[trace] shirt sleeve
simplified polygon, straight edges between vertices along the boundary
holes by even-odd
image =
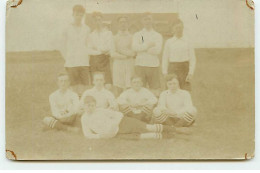
[[[162,36],[159,34],[156,39],[155,42],[155,46],[150,48],[149,48],[147,52],[150,54],[155,55],[159,55],[161,53],[163,41]]]
[[[80,106],[79,97],[76,93],[73,93],[72,100],[72,107],[70,111],[70,115],[72,115],[78,113],[79,107]]]
[[[166,93],[164,92],[163,91],[160,95],[158,103],[158,107],[166,109],[167,108],[166,103]]]
[[[91,129],[88,127],[88,123],[84,116],[82,116],[81,121],[83,133],[86,138],[93,139],[99,139],[100,137],[100,135],[98,134],[93,133]]]
[[[137,52],[147,51],[146,50],[148,49],[148,45],[144,41],[141,35],[138,34],[140,33],[136,33],[135,35],[134,33],[132,44],[132,49]]]
[[[189,54],[190,58],[189,63],[189,74],[193,75],[194,73],[195,68],[196,64],[196,59],[195,52],[193,47],[189,46]]]
[[[64,60],[66,60],[66,56],[67,44],[67,30],[69,29],[64,29],[61,34],[60,37],[61,37],[60,40],[61,45],[60,43],[60,49],[59,47],[60,51],[60,52]]]
[[[88,38],[87,45],[87,47],[89,55],[99,55],[102,53],[100,51],[95,48],[95,44],[94,43],[95,39],[93,37],[93,33],[91,33]]]
[[[116,49],[116,44],[117,40],[116,35],[114,38],[113,36],[113,41],[114,47],[111,52],[110,55],[112,57],[118,59],[125,59],[128,57],[126,55],[120,54],[122,53],[117,50]]]
[[[58,108],[54,98],[52,94],[49,98],[50,105],[51,109],[52,115],[57,118],[62,118],[62,116],[60,110]]]
[[[117,100],[118,104],[120,105],[124,105],[129,104],[127,97],[128,99],[128,91],[124,91],[126,92],[121,93]]]
[[[193,108],[193,105],[190,93],[186,91],[183,95],[184,99],[184,103],[183,108],[176,112],[178,115],[181,114],[185,113],[186,112],[191,108]]]
[[[148,90],[146,90],[146,95],[148,102],[147,100],[147,104],[151,105],[155,105],[157,103],[157,99],[153,93]]]
[[[117,109],[118,107],[117,102],[114,95],[109,91],[107,93],[107,98],[109,105],[110,109],[111,108]]]
[[[170,52],[169,47],[169,40],[167,40],[167,42],[165,43],[162,59],[162,73],[164,74],[168,74],[168,71],[169,57]]]

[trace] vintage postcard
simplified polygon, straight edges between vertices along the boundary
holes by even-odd
[[[74,0],[11,0],[7,2],[6,17],[6,158],[14,160],[234,160],[245,160],[254,158],[255,144],[255,107],[254,52],[254,3],[250,0]]]

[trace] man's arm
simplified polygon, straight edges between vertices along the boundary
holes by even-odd
[[[53,96],[50,96],[49,99],[49,101],[51,109],[52,115],[57,118],[62,118],[63,117],[61,113],[61,110],[58,109],[57,104],[56,104],[54,99]]]
[[[107,99],[109,104],[109,108],[114,110],[118,110],[118,105],[114,95],[109,91],[108,91],[107,95]]]
[[[132,49],[137,52],[141,52],[146,51],[149,47],[146,43],[143,38],[143,36],[141,36],[138,34],[134,34],[132,44]]]
[[[102,52],[96,49],[94,45],[95,38],[94,40],[93,37],[92,33],[91,33],[88,38],[87,45],[87,47],[89,55],[98,55],[102,54]]]
[[[88,126],[88,124],[87,119],[86,119],[83,117],[82,116],[81,121],[83,133],[86,138],[93,139],[100,139],[100,135],[98,134],[93,133],[93,132]]]
[[[155,45],[153,47],[149,48],[147,52],[150,54],[155,55],[159,55],[161,53],[163,41],[162,36],[159,34],[155,40],[154,39]]]
[[[162,72],[164,75],[168,74],[168,70],[169,58],[169,50],[170,52],[169,47],[169,41],[167,40],[165,44],[162,58]]]
[[[63,30],[61,34],[60,42],[59,46],[60,44],[60,53],[61,53],[64,60],[66,60],[66,56],[67,44],[67,30]]]
[[[194,73],[195,68],[196,64],[196,58],[194,48],[190,47],[189,48],[189,54],[190,58],[189,63],[189,74],[193,75]]]

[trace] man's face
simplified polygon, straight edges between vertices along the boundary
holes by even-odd
[[[94,77],[93,82],[94,86],[99,87],[103,87],[105,82],[104,77],[102,74],[95,74]]]
[[[88,113],[93,113],[95,111],[96,107],[96,103],[94,102],[90,102],[86,104],[85,105],[85,111]]]
[[[172,31],[174,35],[178,38],[181,38],[183,35],[183,28],[184,28],[182,23],[181,23],[179,24],[178,24],[174,26],[173,27],[173,31]]]
[[[126,18],[120,18],[118,22],[119,26],[119,30],[124,31],[126,31],[128,29],[128,25],[127,20]]]
[[[66,75],[58,77],[58,85],[60,89],[65,89],[69,88],[70,84],[69,77]]]
[[[96,25],[99,26],[103,26],[103,20],[101,16],[95,16],[95,19],[94,17]]]
[[[77,23],[81,23],[84,16],[84,13],[76,11],[73,13],[74,21]]]
[[[169,90],[175,90],[179,88],[179,83],[177,79],[172,79],[172,80],[167,82],[167,86]]]
[[[145,28],[150,28],[148,29],[152,28],[153,24],[153,19],[151,15],[148,15],[144,17],[142,23],[143,21],[143,24]]]
[[[134,78],[132,81],[132,88],[137,91],[141,89],[142,85],[143,84],[141,79],[139,78]]]

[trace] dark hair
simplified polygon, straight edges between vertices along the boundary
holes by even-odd
[[[178,80],[179,83],[179,79],[177,75],[175,74],[170,74],[165,76],[165,81],[168,82],[174,79]]]
[[[73,8],[73,13],[76,12],[85,13],[85,8],[81,5],[75,5]]]
[[[103,16],[101,12],[93,12],[91,16],[94,18],[99,16],[99,17],[103,18]]]
[[[96,102],[96,100],[93,96],[87,95],[84,99],[84,103],[87,104],[93,102],[97,103]]]

